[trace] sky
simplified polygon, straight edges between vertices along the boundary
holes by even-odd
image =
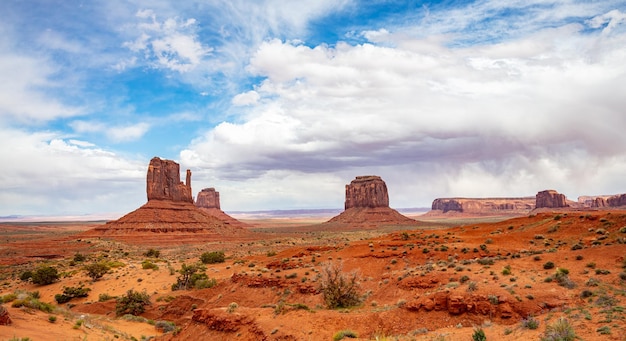
[[[183,1],[95,0],[91,1],[5,0],[0,2],[0,178],[0,215],[73,215],[130,212],[146,202],[145,181],[149,160],[155,156],[179,162],[182,172],[191,168],[193,193],[210,186],[220,192],[222,210],[231,211],[343,207],[346,184],[359,175],[380,175],[387,184],[391,208],[428,207],[437,197],[483,197],[534,196],[539,190],[554,189],[574,200],[580,195],[626,194],[626,1],[533,0],[485,1],[306,0],[231,0]]]

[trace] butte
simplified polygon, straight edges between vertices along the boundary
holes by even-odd
[[[358,226],[370,226],[374,227],[382,225],[404,225],[417,224],[418,222],[403,215],[389,207],[389,198],[386,184],[380,177],[371,175],[372,176],[358,176],[349,184],[345,186],[345,210],[339,215],[334,217],[324,224],[331,224],[335,223]]]
[[[176,162],[155,157],[150,162],[147,173],[146,187],[147,195],[147,203],[118,219],[107,223],[84,233],[88,236],[96,236],[109,237],[115,239],[149,244],[194,242],[215,240],[236,239],[247,236],[249,232],[242,228],[244,224],[222,212],[224,216],[217,216],[200,208],[194,204],[191,187],[191,171],[187,169],[185,182],[180,182],[180,167]]]

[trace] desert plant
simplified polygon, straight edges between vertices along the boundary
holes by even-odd
[[[160,255],[160,251],[153,248],[150,248],[149,250],[144,253],[145,258],[146,257],[153,258],[158,258]]]
[[[535,330],[536,329],[539,327],[539,321],[533,317],[532,316],[528,316],[528,318],[522,320],[521,324],[522,328],[527,329]]]
[[[572,341],[576,339],[576,334],[572,326],[566,318],[559,318],[556,322],[552,324],[547,326],[545,331],[541,338],[542,341]]]
[[[25,307],[38,310],[49,313],[53,312],[55,307],[51,304],[39,301],[39,292],[24,292],[18,291],[16,299],[12,301],[11,306],[15,308]]]
[[[158,270],[158,265],[154,263],[149,260],[146,260],[142,261],[142,269],[147,269]]]
[[[57,320],[57,316],[53,315],[49,315],[48,320],[51,323],[55,323]]]
[[[156,329],[164,333],[172,332],[176,332],[177,328],[174,322],[164,321],[160,320],[162,321],[156,321],[154,325]]]
[[[49,266],[42,266],[37,269],[32,275],[31,279],[34,284],[45,285],[50,284],[58,280],[59,276],[57,269]]]
[[[568,273],[569,275],[569,270],[564,268],[558,268],[554,276],[554,278],[560,286],[570,289],[574,288],[576,286],[574,282],[569,278]]]
[[[79,263],[77,262],[82,262],[86,260],[87,257],[84,255],[80,253],[76,253],[73,257],[73,261]]]
[[[117,316],[121,316],[126,314],[137,315],[142,314],[145,310],[145,306],[150,305],[150,296],[145,292],[139,292],[129,289],[126,294],[118,298],[117,297],[117,301],[115,310]]]
[[[224,252],[220,251],[216,251],[212,252],[207,252],[203,253],[200,257],[201,262],[204,264],[208,264],[223,263],[225,260],[225,256]]]
[[[472,340],[475,341],[486,341],[487,339],[485,334],[482,328],[478,327],[479,328],[475,328],[473,333],[472,336]]]
[[[180,270],[178,270],[179,275],[177,278],[177,282],[172,285],[172,290],[186,290],[194,287],[198,281],[208,280],[208,276],[202,272],[207,269],[201,264],[195,264],[187,265],[183,263]]]
[[[333,335],[333,341],[337,341],[341,340],[345,338],[358,338],[358,334],[355,332],[351,330],[341,330]]]
[[[99,293],[99,297],[98,301],[100,302],[103,302],[116,298],[115,296],[112,296],[107,293],[101,293],[100,295]]]
[[[348,274],[343,272],[343,267],[341,263],[330,263],[322,268],[322,277],[320,283],[320,289],[327,307],[331,309],[355,306],[362,302],[362,298],[359,292],[360,286],[358,281],[359,277],[355,271]]]
[[[88,276],[94,281],[96,281],[101,278],[108,272],[110,268],[108,264],[106,262],[102,261],[100,262],[92,263],[85,266],[84,269],[87,273]]]
[[[556,266],[555,265],[553,262],[549,261],[547,262],[543,265],[544,270],[545,269],[552,269]]]
[[[63,294],[56,294],[54,297],[58,304],[68,303],[71,299],[81,297],[88,297],[88,292],[92,289],[81,287],[64,287]]]
[[[232,313],[238,308],[238,304],[235,302],[231,302],[228,306],[227,311],[228,313]]]

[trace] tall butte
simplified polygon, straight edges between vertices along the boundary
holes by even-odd
[[[180,169],[179,164],[171,160],[164,160],[154,156],[149,163],[146,180],[147,203],[135,210],[116,220],[86,232],[89,235],[106,235],[131,237],[138,234],[143,236],[136,241],[152,242],[157,234],[161,240],[166,236],[176,236],[176,242],[186,242],[185,235],[193,235],[192,240],[199,238],[205,239],[219,239],[229,236],[242,236],[248,232],[232,222],[227,222],[197,207],[194,203],[191,186],[191,171],[187,169],[185,182],[180,182]]]
[[[197,194],[195,205],[201,210],[211,215],[216,217],[227,224],[234,226],[246,226],[248,225],[230,216],[221,210],[220,203],[220,197],[219,192],[216,191],[215,188],[204,188]]]
[[[388,224],[408,224],[417,223],[416,221],[405,216],[393,209],[389,207],[389,199],[386,183],[378,176],[371,175],[367,176],[358,176],[349,184],[345,186],[345,211],[326,222],[328,223],[339,223],[374,226]]]

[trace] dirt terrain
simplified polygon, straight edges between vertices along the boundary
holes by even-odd
[[[548,327],[564,317],[581,340],[626,340],[626,211],[545,211],[515,218],[481,217],[428,218],[411,224],[344,226],[340,224],[321,224],[325,219],[273,219],[245,221],[247,233],[218,238],[191,234],[126,234],[122,236],[95,236],[86,230],[103,227],[103,223],[65,224],[0,224],[0,294],[12,323],[0,326],[0,340],[182,340],[336,340],[351,336],[361,340],[470,340],[479,327],[488,340],[540,340]],[[171,290],[183,265],[199,263],[202,253],[224,251],[224,262],[206,264],[204,272],[215,283],[206,289]],[[348,307],[328,308],[322,288],[327,270],[357,280],[356,295],[360,302]],[[116,316],[117,299],[131,289],[149,294],[150,303],[143,314]],[[20,279],[23,273],[47,265],[57,269],[61,278],[52,284],[38,285]],[[89,288],[88,296],[57,305],[55,297],[67,287]],[[48,312],[35,308],[15,307],[15,303],[36,290],[39,302],[51,303],[54,309]],[[105,261],[111,268],[96,282],[86,275],[85,265]],[[158,257],[145,255],[151,249],[159,251]],[[172,330],[163,332],[164,320]],[[86,258],[77,261],[76,254]]]

